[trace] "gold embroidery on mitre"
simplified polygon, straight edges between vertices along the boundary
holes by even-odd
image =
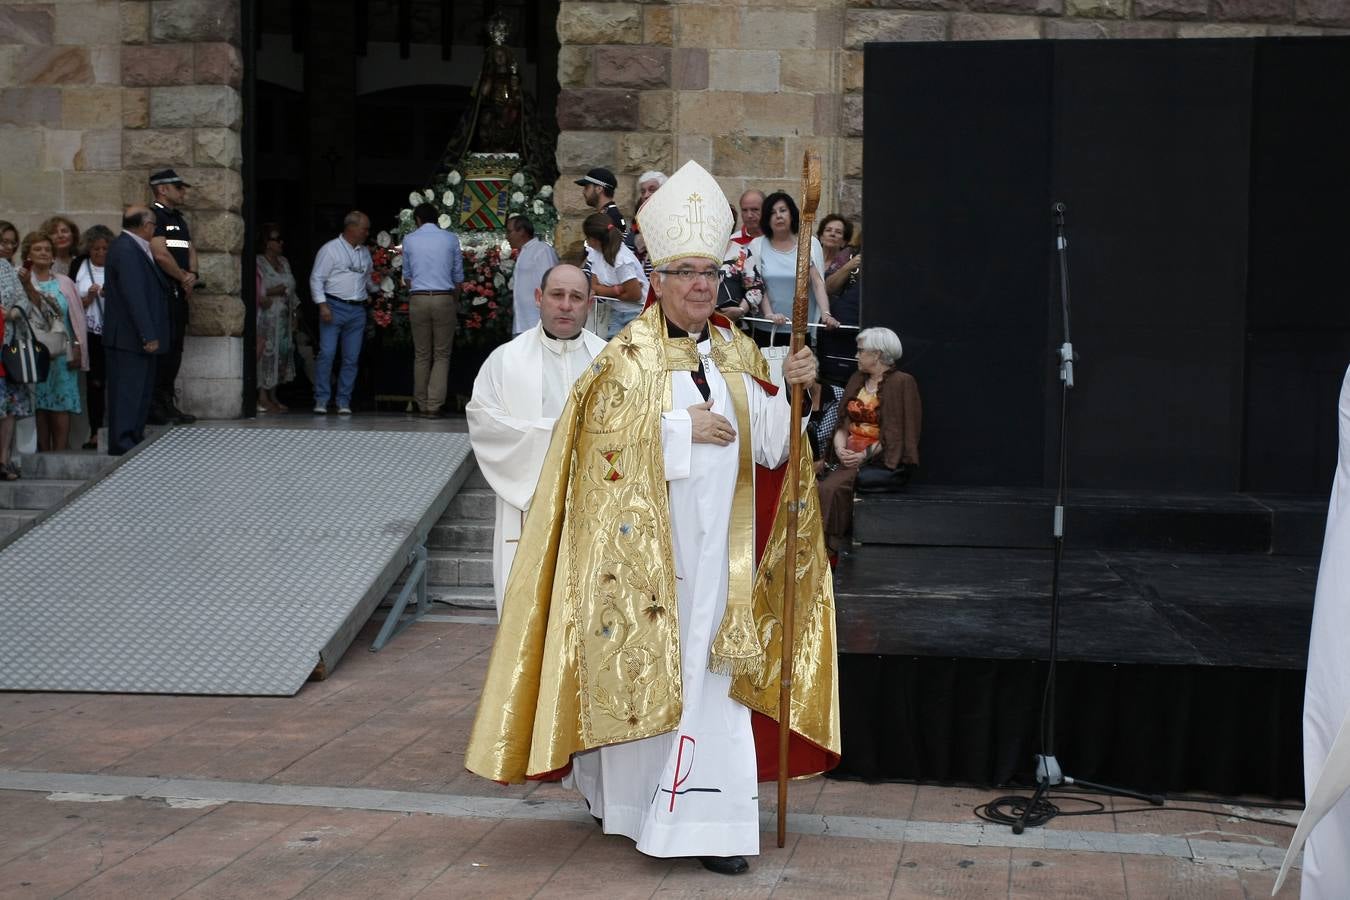
[[[705,201],[701,194],[694,192],[686,198],[683,213],[672,211],[670,224],[666,233],[667,238],[679,244],[683,244],[691,241],[701,244],[707,243],[705,228],[707,221],[704,208]]]

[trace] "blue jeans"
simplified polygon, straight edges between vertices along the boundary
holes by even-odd
[[[327,304],[332,314],[332,323],[319,322],[319,350],[315,365],[315,406],[327,406],[331,395],[331,371],[340,340],[342,361],[338,380],[336,401],[339,407],[350,407],[357,374],[366,321],[365,306],[331,301]]]
[[[642,302],[610,301],[606,302],[611,312],[607,329],[606,340],[610,340],[615,336],[628,324],[642,312]]]

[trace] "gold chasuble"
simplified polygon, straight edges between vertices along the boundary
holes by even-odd
[[[668,338],[661,309],[653,305],[606,346],[574,387],[555,429],[506,588],[502,616],[466,757],[468,770],[505,784],[561,775],[578,751],[662,734],[678,728],[682,711],[679,630],[671,524],[662,443],[662,413],[671,406],[671,372],[697,370],[699,359],[694,338]],[[744,373],[767,384],[768,370],[754,342],[733,329],[730,339],[711,327],[712,356],[733,396],[741,449],[728,550],[730,562],[728,608],[714,638],[710,668],[733,675],[731,697],[768,719],[752,716],[761,781],[776,777],[776,726],[779,686],[782,559],[786,542],[786,489],[768,501],[775,511],[759,565],[755,567],[755,481]],[[790,775],[823,772],[837,763],[840,749],[833,594],[809,449],[803,441],[801,458],[794,461],[801,484],[800,525]],[[761,469],[763,483],[779,481]]]

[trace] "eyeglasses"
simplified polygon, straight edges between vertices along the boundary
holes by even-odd
[[[706,270],[697,270],[685,268],[679,269],[656,269],[659,273],[672,277],[683,282],[691,282],[697,279],[701,279],[710,284],[719,284],[723,278],[723,274],[720,269]]]

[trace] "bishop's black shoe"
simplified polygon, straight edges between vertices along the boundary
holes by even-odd
[[[147,416],[147,424],[159,426],[171,424],[172,416],[161,407],[153,405]]]
[[[697,857],[701,864],[708,870],[715,873],[726,875],[736,875],[743,874],[749,870],[749,865],[744,856],[737,855],[728,857],[706,856]]]
[[[196,423],[197,417],[191,414],[186,413],[182,411],[175,406],[171,407],[170,415],[174,423],[178,425],[186,425]]]

